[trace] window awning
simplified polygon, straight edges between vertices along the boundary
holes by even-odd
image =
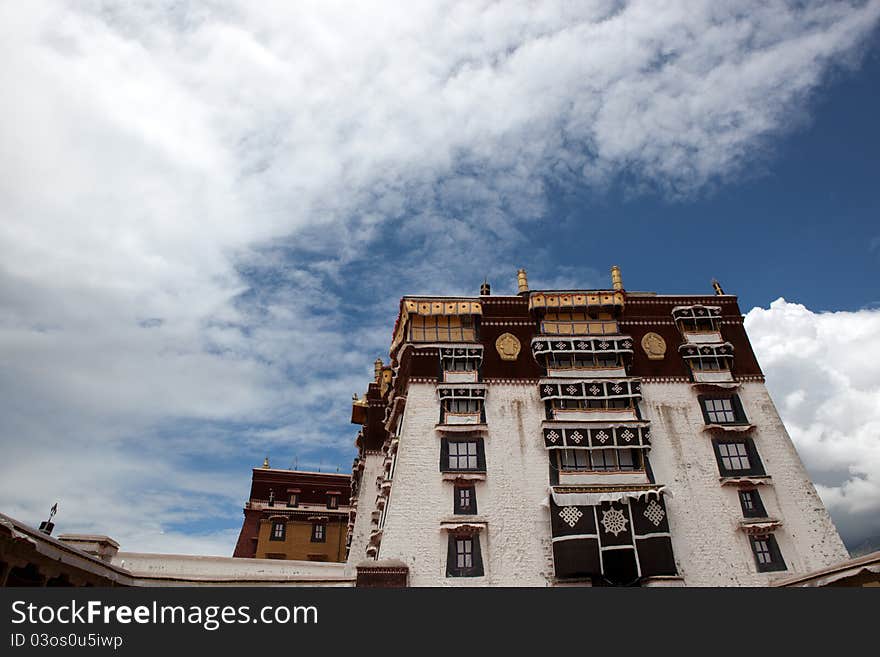
[[[536,338],[532,340],[531,350],[535,356],[551,353],[556,354],[578,353],[589,354],[600,354],[621,353],[632,354],[633,341],[631,337],[619,335],[612,337],[582,338],[558,338],[554,339],[542,338]]]
[[[440,348],[439,352],[441,360],[455,359],[464,360],[481,360],[483,356],[483,347],[470,345],[455,345],[453,346],[447,346]]]
[[[450,385],[438,385],[437,389],[440,400],[457,399],[470,399],[485,400],[487,386],[484,384],[452,384]]]
[[[707,306],[696,304],[698,305],[681,306],[677,306],[672,309],[672,315],[675,320],[684,319],[716,319],[721,317],[721,308],[717,306]]]
[[[628,499],[653,498],[658,499],[662,495],[673,497],[671,490],[664,485],[652,485],[600,486],[555,486],[550,488],[550,497],[557,506],[594,506],[606,502],[620,502]],[[542,505],[546,506],[550,503],[548,497]]]
[[[650,426],[632,426],[618,425],[599,427],[587,424],[581,426],[551,427],[544,427],[543,432],[544,444],[546,449],[592,449],[615,448],[650,448]]]
[[[557,379],[542,378],[539,382],[539,390],[542,401],[553,399],[606,399],[636,397],[641,397],[641,381],[637,379],[615,380],[572,379],[561,382]]]
[[[686,359],[695,359],[703,357],[733,358],[734,348],[729,342],[718,344],[700,344],[686,343],[679,346],[679,351],[682,357]]]

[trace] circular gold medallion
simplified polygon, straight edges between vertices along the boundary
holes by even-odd
[[[649,332],[644,335],[641,341],[641,345],[648,358],[652,360],[662,360],[665,356],[667,347],[665,341],[662,336],[653,332]]]
[[[509,361],[514,361],[517,359],[521,349],[521,343],[515,336],[509,333],[503,333],[495,342],[496,349],[502,360]]]

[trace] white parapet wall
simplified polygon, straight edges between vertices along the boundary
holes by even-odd
[[[354,586],[354,576],[344,563],[339,563],[262,559],[144,553],[118,552],[111,563],[131,574],[133,586],[196,586],[201,585],[248,586]]]

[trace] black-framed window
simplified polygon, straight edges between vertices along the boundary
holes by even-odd
[[[471,471],[481,472],[486,470],[484,448],[482,438],[472,437],[463,439],[442,438],[441,444],[440,467],[441,471]]]
[[[289,498],[288,505],[290,507],[298,507],[299,499],[299,495],[296,493],[291,493]]]
[[[467,372],[474,371],[478,369],[476,360],[472,358],[460,357],[458,358],[454,357],[443,358],[443,368],[445,371],[458,372]]]
[[[472,484],[471,486],[456,486],[454,489],[454,514],[477,514],[477,508],[475,488]]]
[[[326,542],[326,524],[319,522],[315,522],[312,526],[311,542],[321,543]]]
[[[478,577],[484,574],[480,547],[479,534],[459,534],[451,533],[448,540],[447,577]]]
[[[739,498],[744,517],[750,518],[761,517],[766,517],[767,514],[762,502],[759,492],[755,489],[739,490]]]
[[[338,495],[329,495],[327,501],[327,509],[338,509]]]
[[[272,522],[270,533],[270,540],[275,541],[284,541],[286,537],[286,522],[282,520],[276,520]]]
[[[757,568],[759,572],[767,572],[787,570],[787,567],[783,559],[774,535],[772,534],[754,535],[750,537],[753,552]]]
[[[707,424],[746,424],[748,422],[738,395],[731,395],[727,396],[700,396],[699,400],[704,419]]]
[[[698,372],[711,371],[730,371],[731,358],[725,356],[707,355],[700,355],[699,357],[687,359],[691,366],[692,370]]]
[[[623,398],[597,399],[576,398],[560,399],[554,399],[550,400],[550,408],[553,410],[576,410],[583,409],[596,410],[619,409],[634,408],[634,398],[630,397],[621,397]]]
[[[637,449],[625,449],[605,448],[592,450],[578,449],[566,449],[556,450],[558,454],[558,465],[561,471],[567,473],[578,472],[639,471],[644,468],[641,451]]]
[[[462,414],[475,414],[480,412],[482,408],[482,404],[481,400],[464,398],[459,399],[448,399],[444,401],[444,410],[449,413]]]
[[[721,476],[732,476],[765,475],[763,466],[751,438],[747,438],[740,440],[712,440]]]

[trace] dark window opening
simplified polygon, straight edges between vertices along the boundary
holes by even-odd
[[[441,450],[440,467],[441,471],[463,471],[480,472],[485,471],[485,456],[482,438],[459,440],[451,440],[445,437],[441,443]]]
[[[322,523],[313,523],[312,527],[311,542],[321,542],[321,543],[326,541],[326,526]]]
[[[708,424],[747,424],[747,420],[744,413],[741,403],[737,395],[723,397],[706,397],[702,396],[699,398],[705,422]]]
[[[454,514],[476,514],[477,508],[475,490],[475,486],[457,486],[454,490]]]
[[[774,534],[768,534],[766,535],[758,535],[750,537],[754,556],[757,568],[759,572],[767,572],[787,570],[787,568],[780,552]]]
[[[448,546],[447,569],[447,577],[477,577],[484,575],[478,534],[470,535],[450,534]]]
[[[759,517],[766,517],[767,515],[758,491],[753,489],[739,491],[739,497],[744,517],[750,518]]]
[[[270,540],[277,541],[281,541],[285,540],[286,532],[286,523],[283,521],[274,521],[271,528],[270,535]]]
[[[751,438],[738,441],[728,441],[714,440],[713,444],[721,476],[733,476],[764,475],[764,469]]]

